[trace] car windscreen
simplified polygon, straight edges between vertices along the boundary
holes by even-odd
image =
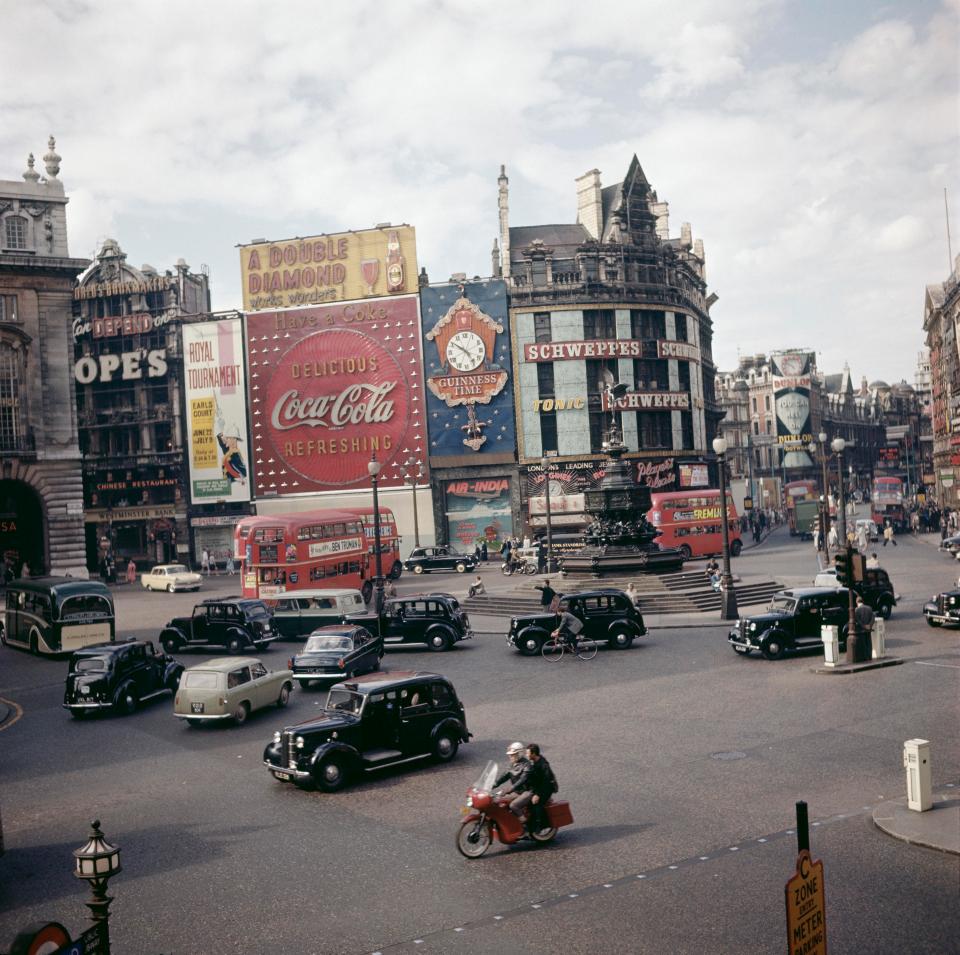
[[[219,685],[219,680],[220,674],[216,672],[204,671],[191,672],[187,671],[184,675],[182,682],[182,686],[189,689],[217,689]]]
[[[446,598],[448,605],[453,612],[456,612],[460,607],[459,603],[457,599],[451,596]]]
[[[245,611],[248,618],[257,620],[262,619],[268,619],[271,614],[265,603],[257,602],[246,605]]]
[[[794,613],[797,602],[795,598],[789,597],[782,597],[774,596],[769,605],[768,610],[773,611],[789,613]]]
[[[325,709],[358,714],[362,708],[364,700],[364,696],[354,692],[342,689],[335,689],[329,692],[325,706]]]
[[[106,672],[109,668],[110,661],[108,657],[82,657],[72,661],[71,670],[75,673]]]
[[[348,650],[352,650],[352,640],[348,637],[329,635],[315,635],[308,638],[305,648],[305,652],[314,652]]]

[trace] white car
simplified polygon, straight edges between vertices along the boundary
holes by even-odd
[[[166,564],[153,567],[151,571],[141,575],[141,584],[144,589],[167,591],[171,593],[178,591],[199,590],[202,582],[202,575],[190,571],[184,564]]]
[[[813,581],[814,587],[831,587],[839,589],[841,585],[838,580],[835,567],[828,567],[818,572]]]

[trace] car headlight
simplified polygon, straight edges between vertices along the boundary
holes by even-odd
[[[295,740],[295,747],[298,749],[302,749],[305,744],[305,739],[301,736],[297,736]]]
[[[751,622],[749,626],[749,630],[754,632],[757,628],[757,624],[755,622]]]
[[[278,731],[273,734],[273,742],[278,745],[281,741],[281,733]]]

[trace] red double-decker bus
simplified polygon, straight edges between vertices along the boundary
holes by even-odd
[[[368,602],[372,593],[370,559],[363,521],[356,512],[342,510],[325,509],[273,515],[263,515],[242,519],[235,529],[235,552],[241,563],[242,593],[248,597],[268,597],[298,590],[330,587],[360,589]]]
[[[400,544],[403,538],[398,534],[395,517],[389,508],[380,507],[381,566],[383,575],[392,579],[398,579],[401,575],[403,567],[400,555]],[[357,511],[359,518],[363,521],[365,534],[368,544],[370,574],[376,573],[375,552],[375,535],[374,513],[372,508],[368,511]]]

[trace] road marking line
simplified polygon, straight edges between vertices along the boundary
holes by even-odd
[[[2,697],[0,697],[0,702],[5,703],[14,709],[15,713],[12,718],[0,725],[0,731],[6,730],[17,722],[23,716],[23,710],[21,706],[15,702]]]
[[[921,665],[937,667],[950,668],[960,669],[960,664],[951,664],[937,663],[925,661],[914,661],[917,665]]]

